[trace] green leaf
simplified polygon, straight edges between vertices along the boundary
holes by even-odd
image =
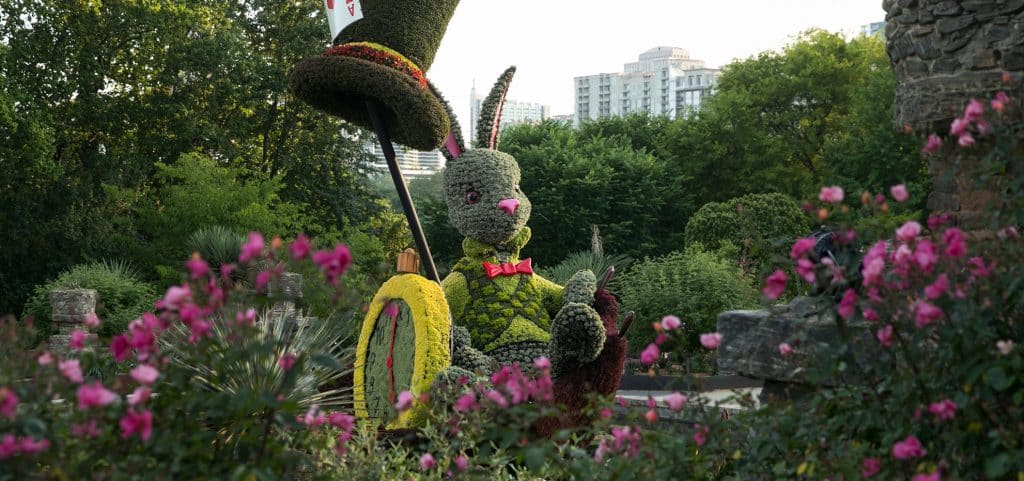
[[[1011,467],[1011,461],[1007,453],[1001,453],[986,460],[984,466],[985,476],[990,479],[999,478],[1007,473]]]
[[[987,371],[985,376],[989,384],[995,389],[999,391],[1003,391],[1009,388],[1014,383],[1014,379],[1006,375],[1006,373],[1001,366],[996,366],[991,368]]]

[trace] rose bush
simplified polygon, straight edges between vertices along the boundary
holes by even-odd
[[[804,398],[758,406],[750,398],[740,398],[741,411],[727,413],[698,397],[675,393],[634,406],[625,400],[595,399],[584,412],[564,413],[550,401],[550,364],[541,358],[532,366],[508,366],[491,375],[438,386],[422,397],[398,396],[397,410],[425,402],[429,408],[426,427],[408,433],[383,433],[343,411],[327,411],[294,395],[296,379],[310,366],[345,362],[324,353],[303,352],[286,343],[253,334],[259,321],[237,302],[228,282],[195,259],[189,266],[191,282],[169,289],[153,313],[144,314],[107,348],[89,345],[88,337],[78,336],[69,357],[47,352],[17,352],[0,360],[0,479],[132,479],[136,478],[327,479],[877,479],[1024,479],[1024,354],[1020,345],[1024,332],[1024,242],[1017,227],[1024,221],[1024,180],[1019,103],[1002,94],[986,103],[972,101],[946,138],[930,137],[925,153],[976,159],[986,173],[975,176],[1001,189],[989,231],[964,232],[942,213],[900,225],[879,237],[850,227],[866,215],[886,216],[891,202],[914,201],[910,192],[896,185],[886,193],[860,193],[860,213],[841,200],[858,194],[827,186],[808,212],[837,231],[836,242],[859,254],[860,260],[843,265],[809,260],[809,241],[797,239],[789,250],[792,264],[769,275],[761,292],[769,303],[794,284],[832,287],[841,345],[823,352],[796,337],[771,348],[784,357],[799,354],[812,381],[822,381]],[[711,330],[699,334],[700,348],[686,342],[686,319],[668,316],[652,326],[656,334],[641,356],[648,365],[665,352],[683,358],[714,349],[729,341]],[[226,368],[238,361],[281,377],[259,389],[227,391],[197,380],[183,359]],[[344,274],[351,255],[343,247],[315,252],[301,239],[288,251],[298,259],[311,259],[332,282]],[[102,355],[127,363],[123,376],[102,383],[82,371]],[[542,439],[534,427],[560,416],[581,416],[593,422]],[[243,249],[247,257],[275,259],[285,251],[274,241],[268,254],[261,239],[251,235]],[[158,342],[172,326],[183,331],[172,356]],[[865,328],[877,356],[853,356]],[[852,370],[862,373],[859,382],[835,384],[836,374]],[[217,328],[235,342],[217,343]],[[276,267],[261,277],[260,286],[279,272]]]

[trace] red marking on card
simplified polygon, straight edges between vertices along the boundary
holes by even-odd
[[[326,0],[327,9],[332,10],[334,9],[334,0]]]
[[[350,16],[355,16],[355,8],[354,4],[350,4],[348,7],[348,10],[350,14]]]

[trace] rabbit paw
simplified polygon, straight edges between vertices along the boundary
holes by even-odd
[[[582,364],[590,362],[597,358],[603,347],[606,336],[606,329],[599,315],[589,304],[575,303],[568,303],[556,314],[551,327],[551,340],[549,346],[549,356],[552,363],[552,372],[555,377],[568,372]]]
[[[597,288],[597,280],[595,275],[590,269],[581,270],[574,274],[566,284],[564,288],[563,300],[564,306],[573,303],[583,304],[589,306],[594,303],[594,294]]]

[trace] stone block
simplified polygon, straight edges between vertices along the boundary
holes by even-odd
[[[995,53],[993,50],[982,50],[975,53],[968,61],[967,66],[973,70],[984,70],[991,69],[997,66],[997,61]]]
[[[1019,71],[1024,70],[1024,52],[1018,51],[1014,51],[1010,52],[1004,52],[1002,58],[1002,66],[1004,70],[1011,71]]]
[[[960,65],[956,58],[946,57],[935,60],[932,65],[932,74],[951,74],[955,72]]]
[[[924,60],[933,60],[938,58],[942,55],[942,51],[936,46],[934,41],[930,39],[920,39],[916,44],[916,50],[917,56]]]
[[[283,272],[278,278],[271,281],[269,288],[271,294],[275,296],[279,296],[287,300],[296,300],[303,297],[302,288],[302,275],[297,273],[287,272]]]
[[[974,15],[961,15],[942,19],[937,21],[936,25],[938,30],[942,34],[948,34],[962,30],[975,24],[976,22]]]
[[[723,337],[717,356],[718,367],[721,371],[737,373],[744,376],[778,382],[807,384],[812,382],[808,373],[808,368],[815,365],[826,353],[834,352],[842,342],[833,312],[833,300],[828,297],[798,297],[786,305],[774,306],[767,310],[732,311],[719,314],[717,321],[717,330]],[[853,342],[855,359],[868,360],[879,349],[867,324],[852,324],[848,326]],[[862,373],[857,372],[854,366],[848,366],[844,378],[831,380],[832,384],[842,382],[858,382],[862,377]],[[794,349],[790,355],[782,356],[778,350],[779,343],[789,342]],[[798,344],[794,339],[803,339]]]
[[[84,322],[86,315],[95,313],[98,297],[97,291],[90,289],[60,289],[51,291],[50,296],[52,314],[52,318],[55,323],[75,324]]]
[[[963,10],[957,1],[942,1],[936,5],[930,10],[933,15],[938,16],[952,16],[960,14]]]
[[[908,32],[914,37],[920,37],[928,35],[934,32],[935,27],[931,25],[918,25],[911,28]]]
[[[992,0],[965,0],[961,2],[961,7],[968,12],[985,12],[997,10],[999,2]]]
[[[952,53],[962,49],[969,44],[972,37],[972,32],[964,31],[952,34],[945,38],[942,47],[943,52],[951,54]]]
[[[916,59],[907,59],[903,64],[907,74],[913,77],[919,77],[929,74],[928,65],[923,61]]]
[[[927,202],[927,207],[930,211],[951,212],[959,211],[960,207],[959,195],[933,191],[929,195]]]

